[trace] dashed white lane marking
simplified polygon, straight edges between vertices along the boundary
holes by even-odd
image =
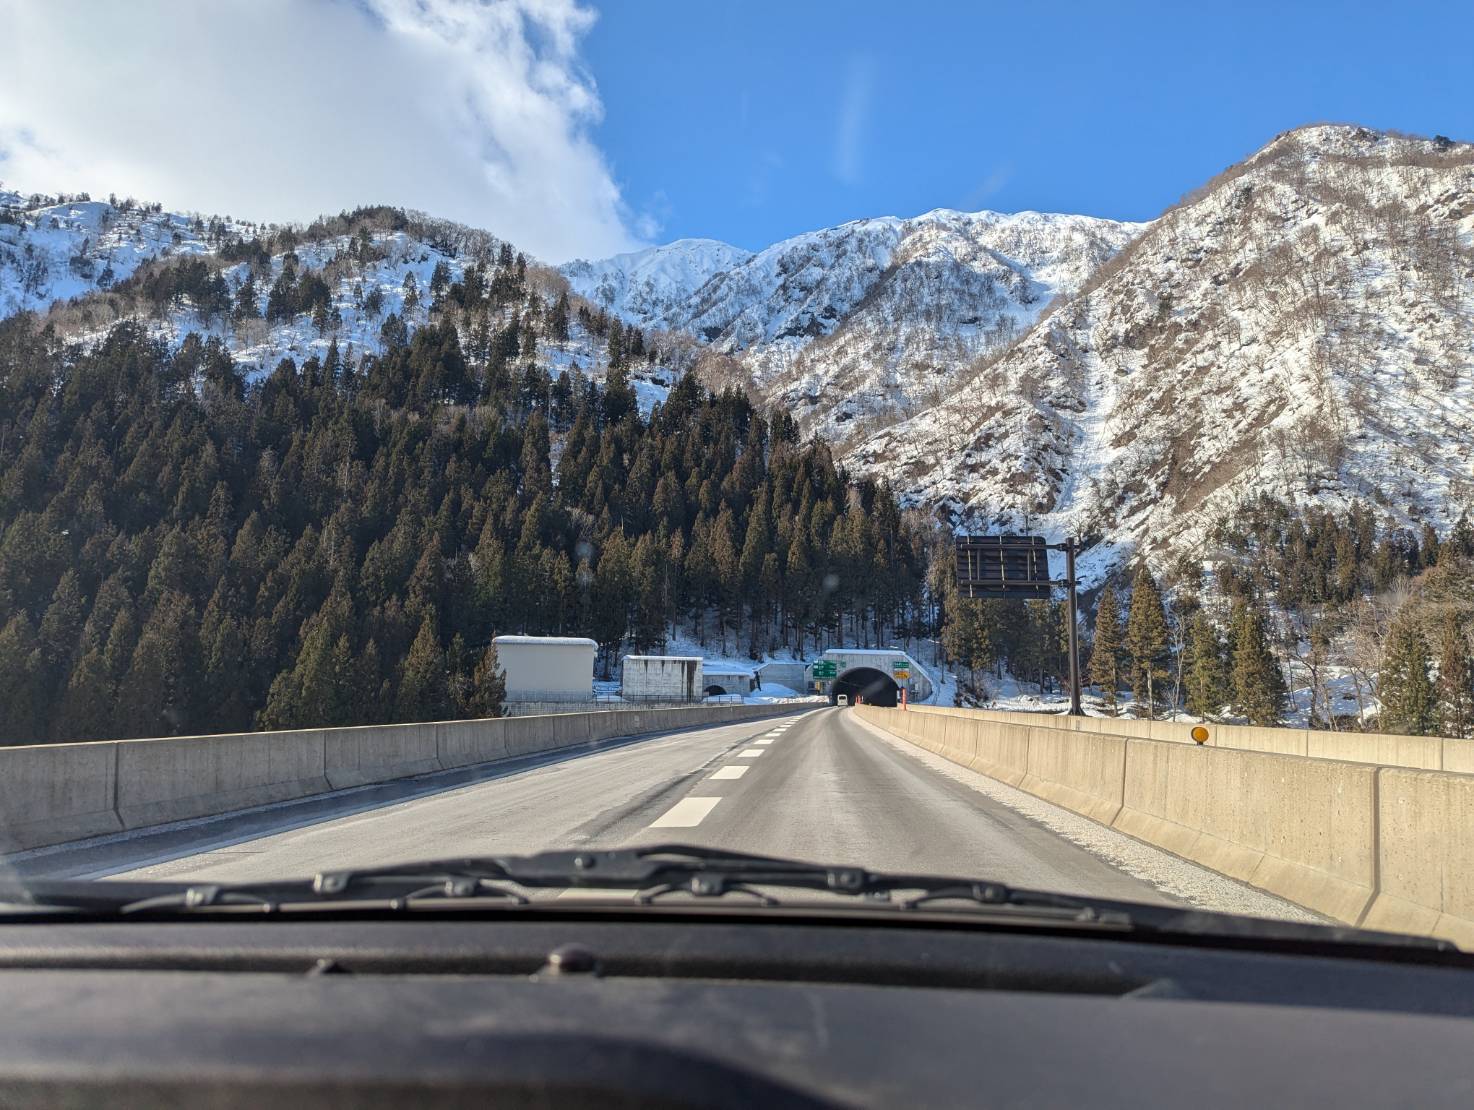
[[[754,742],[759,746],[767,746],[775,743],[777,738],[763,738]]]
[[[569,888],[558,893],[555,897],[559,900],[620,900],[633,898],[639,891],[633,888],[628,889],[618,888],[605,889],[591,888]]]
[[[672,827],[689,828],[698,826],[720,801],[720,797],[688,797],[679,802],[663,815],[654,821],[649,827],[653,828]]]
[[[719,780],[736,779],[740,778],[749,770],[749,765],[726,765],[715,771],[709,778]]]
[[[764,752],[763,748],[755,747],[746,749],[738,753],[738,758],[755,758],[761,756]]]

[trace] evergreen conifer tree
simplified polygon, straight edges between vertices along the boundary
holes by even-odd
[[[403,723],[443,720],[451,715],[446,656],[440,647],[432,617],[427,614],[422,620],[412,645],[405,657],[394,707],[395,721]]]
[[[1429,650],[1423,634],[1412,614],[1403,611],[1393,620],[1384,649],[1378,692],[1382,704],[1381,731],[1407,735],[1424,735],[1432,732],[1436,722],[1436,698],[1430,672]]]
[[[1445,737],[1466,738],[1474,726],[1474,662],[1471,658],[1467,633],[1455,620],[1449,619],[1444,624],[1440,638],[1438,654],[1437,705],[1437,718],[1439,733]]]
[[[481,655],[472,677],[471,699],[468,708],[470,716],[477,719],[499,717],[503,714],[505,705],[505,674],[498,660],[496,646],[492,642]]]
[[[1218,628],[1203,610],[1198,610],[1189,621],[1186,646],[1187,658],[1185,666],[1186,706],[1188,712],[1196,716],[1212,719],[1234,700],[1224,646]]]
[[[1164,700],[1165,682],[1168,676],[1168,641],[1166,620],[1162,600],[1154,577],[1144,565],[1134,578],[1125,638],[1125,649],[1130,660],[1133,695],[1138,706],[1145,708],[1148,717],[1155,717],[1158,705]]]
[[[1119,605],[1113,585],[1107,583],[1103,590],[1098,604],[1092,651],[1087,673],[1089,683],[1100,689],[1112,715],[1116,715],[1118,690],[1120,684],[1121,632]]]
[[[1282,672],[1270,649],[1262,618],[1256,608],[1246,600],[1236,604],[1231,631],[1233,640],[1232,677],[1235,704],[1252,725],[1273,726],[1278,724],[1285,704],[1287,693]]]
[[[0,742],[15,744],[35,743],[42,739],[42,722],[44,718],[43,665],[34,632],[25,614],[18,611],[0,631]]]
[[[173,589],[164,592],[141,630],[126,676],[119,686],[119,714],[127,735],[140,737],[190,734],[199,726],[198,697],[202,669],[198,635],[198,618],[187,596]]]

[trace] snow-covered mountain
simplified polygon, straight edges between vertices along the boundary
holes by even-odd
[[[130,201],[93,201],[84,195],[70,201],[52,203],[53,198],[26,198],[15,192],[0,190],[0,319],[20,311],[45,310],[54,302],[72,299],[128,279],[144,262],[167,255],[213,254],[220,236],[245,233],[250,226],[216,218],[209,222]]]
[[[847,464],[898,481],[909,500],[955,519],[1103,539],[1084,570],[1093,577],[1131,553],[1212,555],[1205,537],[1237,501],[1265,491],[1287,500],[1338,505],[1355,498],[1374,502],[1390,520],[1448,523],[1474,504],[1474,145],[1393,136],[1350,126],[1319,126],[1286,133],[1173,208],[1012,345],[979,363],[944,400],[852,447]]]
[[[751,258],[751,252],[719,241],[706,239],[683,239],[667,244],[596,261],[576,260],[559,267],[573,291],[621,318],[641,326],[669,330],[693,294],[715,276]]]
[[[838,440],[852,433],[854,421],[906,413],[949,389],[959,369],[1022,332],[1054,297],[1071,292],[1145,226],[1072,215],[936,211],[911,219],[885,217],[861,220],[793,237],[697,280],[703,271],[694,265],[669,267],[689,280],[648,281],[646,274],[666,250],[683,260],[682,244],[594,263],[575,263],[563,270],[575,288],[635,321],[687,332],[740,362],[759,396],[792,412],[803,426]]]
[[[383,351],[386,327],[402,325],[407,335],[434,318],[456,319],[467,343],[476,341],[477,312],[436,305],[433,275],[443,266],[448,290],[475,269],[492,281],[504,242],[486,232],[396,209],[370,209],[298,229],[163,211],[157,204],[23,195],[0,191],[0,319],[25,310],[40,313],[68,340],[86,343],[101,338],[120,318],[141,318],[156,335],[177,344],[192,332],[221,340],[248,379],[260,377],[289,357],[299,364],[336,346],[347,360]],[[520,354],[555,375],[570,369],[599,381],[607,371],[606,340],[590,332],[575,315],[569,319],[567,339],[556,338],[541,327],[531,355]],[[534,315],[533,305],[551,306],[568,285],[553,269],[524,261],[526,304],[504,304],[484,321],[491,330]],[[631,380],[644,409],[662,399],[683,369],[658,359],[632,367]],[[290,268],[298,283],[321,283],[323,311],[273,311],[271,292]],[[206,275],[192,283],[166,282],[161,275],[189,264],[202,264]],[[219,277],[213,296],[201,296],[204,284]],[[242,292],[250,280],[254,298]]]
[[[556,271],[528,262],[525,283],[495,313],[435,307],[429,284],[438,266],[460,284],[473,269],[493,278],[503,242],[488,233],[389,209],[292,230],[160,212],[156,207],[0,194],[0,316],[36,309],[67,339],[87,341],[129,314],[176,341],[192,329],[218,336],[252,374],[338,347],[374,353],[391,316],[413,330],[437,314],[473,336],[547,311],[566,288],[661,336],[656,360],[637,367],[637,387],[647,408],[686,367],[715,365],[838,446],[849,468],[891,479],[911,503],[972,526],[1001,524],[1097,541],[1082,568],[1093,579],[1131,554],[1212,556],[1208,535],[1238,501],[1263,493],[1335,506],[1357,499],[1376,503],[1389,521],[1429,521],[1442,528],[1474,505],[1474,145],[1384,134],[1345,125],[1288,131],[1148,225],[1064,215],[934,212],[912,219],[872,218],[798,236],[756,253],[696,239]],[[608,349],[575,298],[567,340],[553,338],[540,317],[531,360],[603,377]],[[163,270],[202,263],[237,301],[249,275],[255,283],[254,313],[220,312],[181,289],[155,304],[144,287]],[[325,283],[330,313],[270,313],[270,291],[288,265]]]

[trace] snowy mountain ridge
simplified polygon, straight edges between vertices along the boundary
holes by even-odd
[[[689,281],[670,280],[654,291],[644,284],[657,258],[681,259],[688,252],[682,242],[596,263],[575,263],[562,269],[576,290],[637,322],[690,334],[740,362],[759,397],[792,411],[803,426],[836,440],[845,436],[847,422],[880,414],[904,414],[949,387],[957,370],[1025,330],[1052,299],[1075,290],[1093,270],[1147,226],[1083,216],[1039,213],[962,212],[940,208],[913,218],[874,217],[798,235],[740,259],[697,283],[694,267],[676,268]],[[638,298],[622,294],[629,285],[646,291]]]
[[[283,360],[325,359],[334,345],[348,362],[383,351],[387,329],[403,328],[406,335],[445,315],[432,296],[435,271],[443,266],[448,285],[463,282],[472,267],[486,268],[504,244],[489,233],[417,214],[384,209],[360,218],[350,233],[351,217],[337,217],[305,229],[175,213],[129,201],[29,197],[0,190],[0,319],[25,311],[39,313],[68,340],[85,344],[100,340],[120,319],[141,319],[153,334],[177,347],[190,332],[221,341],[249,382],[270,373]],[[576,318],[569,321],[567,339],[541,334],[530,359],[555,378],[567,370],[601,381],[608,369],[604,338],[591,334]],[[160,268],[199,262],[220,279],[220,303],[206,303],[193,293],[177,293],[162,304],[152,303],[136,279],[156,277]],[[271,291],[287,271],[324,283],[323,312],[295,311],[273,314]],[[662,399],[686,367],[649,362],[631,368],[631,383],[645,411]],[[528,300],[522,316],[551,305],[567,286],[553,270],[531,262],[527,267]],[[453,312],[470,344],[474,339],[470,316]],[[516,314],[503,309],[490,324],[507,326]],[[270,252],[259,244],[277,242]]]
[[[630,323],[669,331],[687,300],[711,278],[749,259],[751,252],[713,239],[687,239],[594,261],[579,259],[559,267],[573,291]]]
[[[1320,126],[1286,133],[1173,208],[1014,343],[982,361],[941,401],[856,443],[845,457],[849,466],[897,481],[909,502],[971,527],[1027,528],[1059,538],[1071,534],[1100,541],[1081,568],[1090,581],[1139,551],[1155,563],[1180,555],[1211,560],[1211,530],[1238,503],[1266,491],[1286,501],[1343,507],[1356,498],[1374,503],[1389,523],[1431,522],[1443,529],[1474,501],[1474,145],[1389,135],[1349,126]]]
[[[1334,507],[1369,500],[1389,523],[1449,524],[1474,502],[1474,145],[1330,125],[1287,131],[1146,225],[1058,214],[933,211],[917,217],[865,219],[796,236],[755,253],[711,240],[687,240],[556,271],[530,262],[521,305],[504,304],[492,326],[544,310],[567,289],[655,334],[658,358],[633,370],[647,410],[678,376],[710,355],[758,396],[835,444],[849,468],[891,480],[909,502],[953,523],[1078,535],[1094,545],[1081,567],[1091,582],[1139,552],[1156,563],[1185,553],[1211,562],[1213,525],[1258,493]],[[88,341],[130,315],[176,343],[190,330],[218,336],[251,376],[338,347],[373,354],[391,315],[411,331],[434,319],[453,320],[471,342],[472,314],[433,306],[428,284],[440,264],[456,284],[502,246],[490,234],[423,218],[371,221],[365,246],[331,219],[249,259],[221,253],[231,244],[276,241],[266,226],[82,199],[58,203],[0,191],[0,316],[37,310],[69,340]],[[245,320],[180,295],[153,311],[138,298],[140,276],[200,259],[220,276],[233,299],[253,275],[257,302]],[[607,344],[575,315],[566,341],[539,334],[532,359],[552,374],[575,369],[597,379],[606,372]],[[291,265],[326,282],[332,312],[271,317],[268,292],[291,257]],[[422,299],[405,301],[409,278]]]
[[[22,311],[45,311],[51,304],[105,289],[132,276],[143,263],[168,255],[215,253],[202,219],[165,211],[156,205],[140,205],[131,201],[94,201],[85,197],[64,203],[33,203],[16,192],[0,189],[0,319]],[[215,218],[210,229],[239,234],[251,226]]]

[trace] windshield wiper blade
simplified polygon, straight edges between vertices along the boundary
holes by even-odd
[[[136,916],[219,911],[274,913],[306,906],[382,906],[398,910],[433,900],[495,899],[525,905],[525,891],[554,890],[616,891],[645,906],[671,895],[683,894],[702,900],[743,894],[769,906],[782,904],[772,891],[800,891],[857,899],[903,912],[942,902],[967,902],[979,907],[1028,909],[1077,921],[1130,925],[1125,906],[953,876],[891,873],[681,844],[663,844],[632,849],[552,851],[523,856],[460,857],[320,872],[314,878],[241,882],[168,883],[40,881],[0,900],[32,910],[49,909]]]
[[[879,872],[853,866],[824,864],[696,846],[670,844],[612,851],[552,852],[507,861],[509,877],[522,884],[590,888],[637,889],[636,900],[647,904],[666,894],[683,893],[709,898],[734,893],[751,894],[771,905],[778,901],[755,887],[768,887],[864,898],[905,910],[940,901],[964,900],[982,905],[1025,907],[1069,912],[1086,921],[1097,916],[1094,902],[1068,896],[1011,887],[997,882],[920,874]],[[916,892],[908,898],[893,897],[902,891]]]
[[[228,909],[237,912],[273,912],[308,903],[335,905],[373,902],[399,909],[431,899],[497,898],[520,904],[529,901],[517,890],[572,890],[633,892],[634,903],[648,905],[669,895],[685,894],[701,900],[744,894],[769,907],[783,904],[771,891],[802,891],[853,898],[905,912],[942,902],[967,902],[979,907],[1024,909],[1077,922],[1129,927],[1133,922],[1126,905],[1013,887],[993,881],[920,874],[879,872],[847,865],[832,865],[680,844],[665,844],[631,849],[544,852],[526,856],[466,857],[321,872],[310,880],[191,884],[117,904],[116,912],[129,915]]]
[[[684,894],[701,901],[745,894],[768,906],[782,904],[773,892],[800,891],[859,899],[869,908],[904,912],[936,908],[943,902],[977,911],[1125,931],[1230,939],[1459,951],[1448,941],[1354,928],[1243,917],[1184,906],[1115,901],[1015,887],[984,879],[879,871],[680,844],[663,844],[629,849],[552,851],[523,856],[472,856],[323,872],[310,879],[225,883],[154,883],[69,880],[0,884],[0,913],[69,912],[80,916],[295,912],[300,909],[350,908],[403,910],[442,900],[496,900],[519,906],[529,902],[524,892],[572,889],[617,892],[631,904],[649,904],[670,895]]]

